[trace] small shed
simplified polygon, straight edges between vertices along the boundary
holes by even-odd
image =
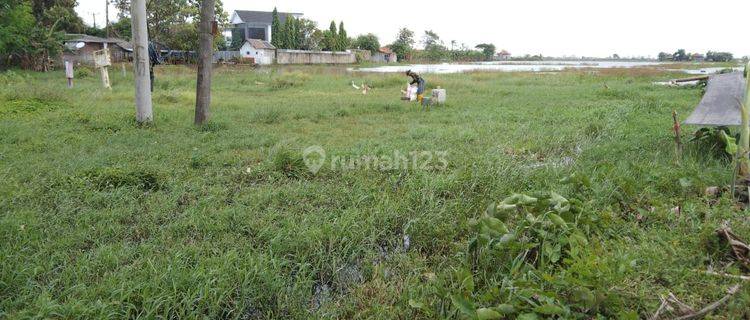
[[[497,54],[497,59],[502,61],[506,61],[511,59],[511,53],[505,50],[503,50],[498,53]]]
[[[373,53],[371,56],[371,61],[375,62],[384,63],[393,63],[397,62],[397,55],[392,51],[390,47],[381,47],[378,51]]]
[[[276,48],[271,44],[267,41],[254,39],[247,39],[241,47],[240,49],[240,53],[243,58],[253,58],[255,62],[260,65],[269,65],[274,63]]]

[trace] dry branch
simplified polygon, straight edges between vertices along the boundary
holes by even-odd
[[[750,281],[750,276],[739,275],[735,275],[726,273],[720,273],[709,271],[705,271],[704,273],[708,275],[712,275],[717,276],[730,278],[739,279],[747,281]]]
[[[729,243],[732,250],[733,256],[745,266],[745,267],[750,268],[750,246],[736,235],[732,231],[730,227],[725,223],[722,227],[717,230],[717,234],[724,239]]]
[[[698,319],[703,317],[716,309],[726,302],[734,295],[738,292],[741,286],[742,285],[738,284],[729,289],[726,295],[720,299],[712,303],[700,310],[691,314],[685,315],[677,318],[674,320],[683,320]]]

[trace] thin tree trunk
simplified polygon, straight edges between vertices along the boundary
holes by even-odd
[[[213,45],[212,24],[215,13],[215,0],[202,0],[201,8],[199,30],[199,58],[197,79],[196,98],[195,117],[194,122],[197,126],[203,124],[208,120],[211,95],[211,87],[212,59]]]

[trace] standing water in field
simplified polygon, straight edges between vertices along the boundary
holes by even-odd
[[[388,73],[400,73],[410,70],[420,73],[457,73],[475,71],[520,72],[536,72],[559,71],[567,69],[582,69],[586,68],[595,69],[622,68],[647,67],[660,67],[665,63],[652,61],[521,61],[515,62],[500,61],[496,62],[483,62],[456,64],[421,64],[390,66],[384,66],[368,68],[349,68],[348,71],[361,72]],[[665,71],[673,71],[682,72],[690,74],[709,74],[716,73],[725,68],[715,68],[694,69],[665,69]]]
[[[472,71],[526,72],[559,71],[570,68],[574,69],[587,68],[622,68],[656,66],[661,64],[660,62],[640,61],[535,61],[533,62],[484,62],[457,64],[422,64],[391,66],[385,66],[357,69],[351,68],[352,71],[386,73],[404,72],[410,70],[420,73],[456,73]]]

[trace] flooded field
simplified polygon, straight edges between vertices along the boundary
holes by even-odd
[[[660,68],[668,63],[649,61],[543,61],[513,62],[509,61],[507,62],[484,62],[453,64],[420,64],[389,66],[384,66],[368,68],[350,68],[349,71],[360,72],[389,73],[403,72],[410,70],[420,73],[440,73],[440,74],[476,71],[519,72],[539,72],[560,71],[568,69],[582,69],[586,68],[595,69],[622,68],[647,67]],[[717,72],[724,68],[711,68],[695,69],[686,68],[682,69],[664,69],[668,71],[681,71],[690,74],[709,74]]]

